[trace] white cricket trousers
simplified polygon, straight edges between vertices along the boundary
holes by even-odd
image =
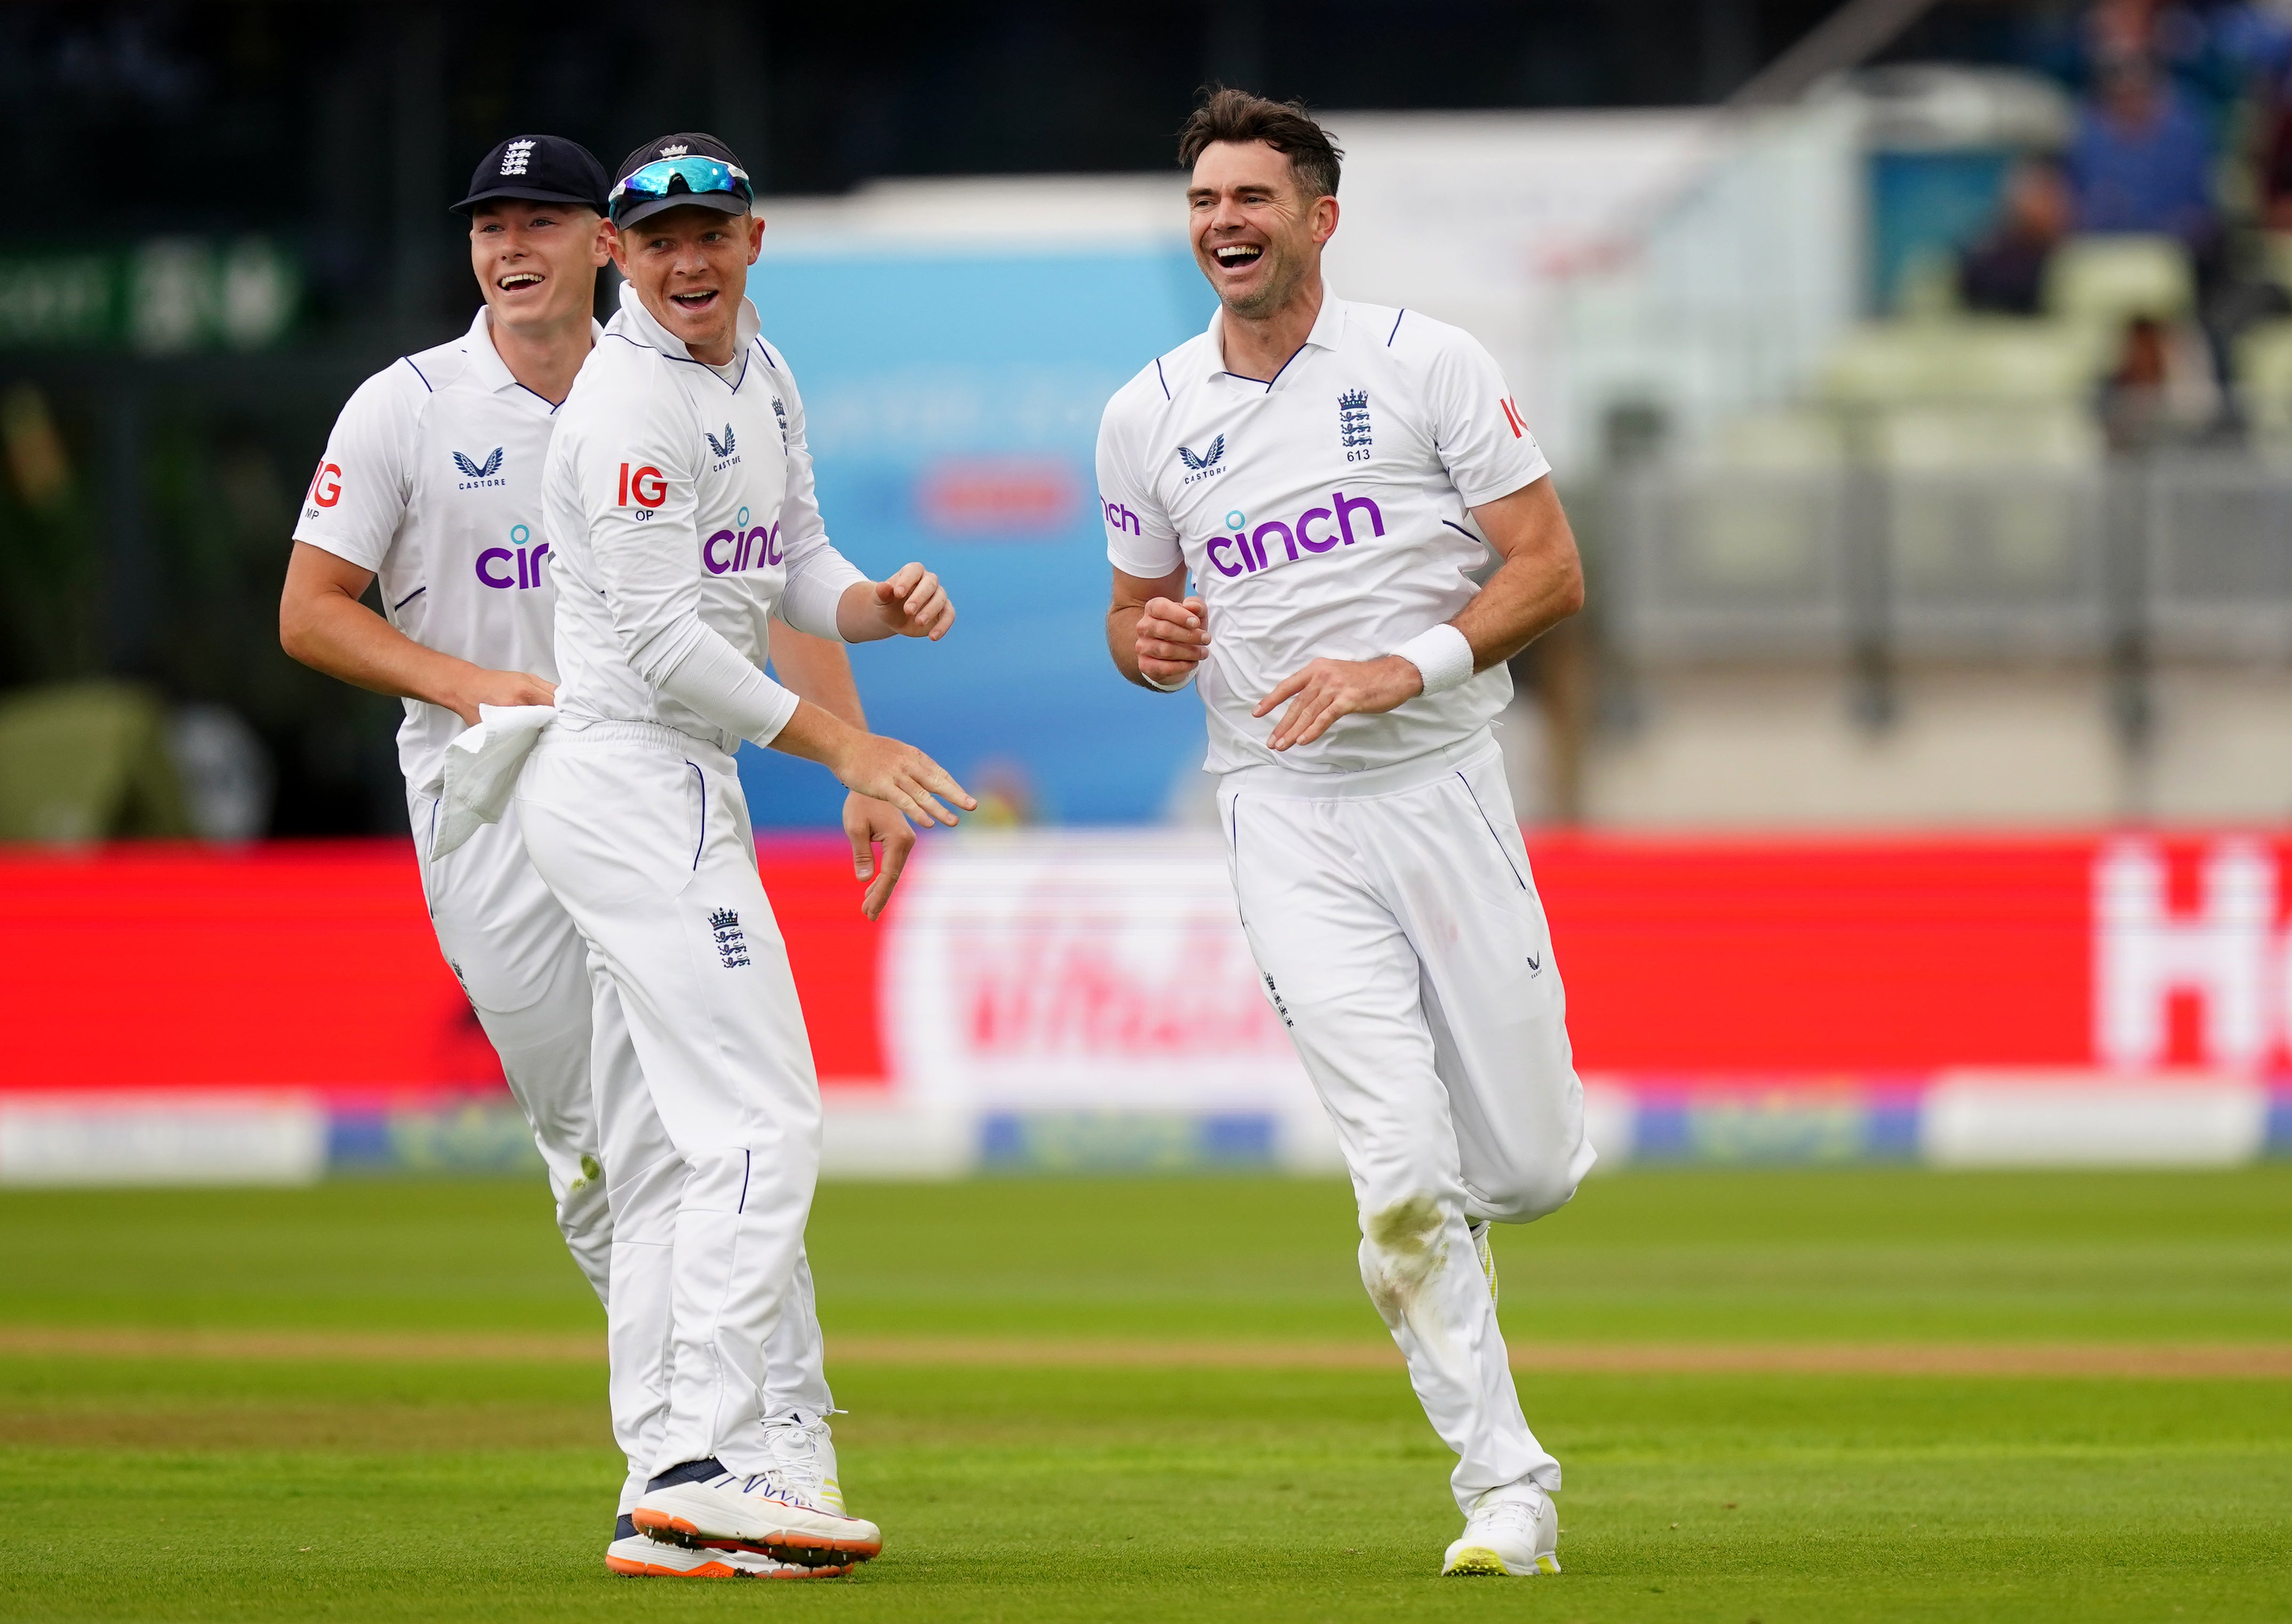
[[[755,863],[748,816],[731,758],[677,729],[640,722],[560,720],[537,743],[516,791],[529,853],[616,987],[638,1066],[634,1077],[601,1068],[599,1112],[617,1233],[616,1266],[629,1249],[666,1247],[669,1270],[629,1318],[650,1320],[667,1368],[664,1411],[655,1419],[638,1414],[645,1395],[613,1382],[617,1431],[626,1420],[650,1455],[648,1472],[713,1457],[740,1472],[772,1465],[760,1424],[774,1413],[776,1395],[798,1382],[787,1363],[794,1320],[811,1321],[809,1278],[803,1271],[803,1236],[817,1179],[821,1107],[811,1052],[786,953]]]
[[[644,1099],[643,1083],[614,983],[529,860],[514,805],[498,824],[481,827],[456,852],[432,856],[437,799],[412,792],[408,809],[425,896],[439,941],[497,1057],[547,1170],[560,1227],[577,1264],[607,1308],[609,1382],[616,1439],[629,1463],[618,1510],[625,1515],[641,1496],[666,1410],[669,1250],[676,1191],[661,1191],[656,1167],[670,1154],[646,1103],[642,1121],[599,1114],[605,1101]],[[824,1379],[824,1350],[806,1269],[800,1276],[800,1313],[787,1317],[775,1347],[766,1415],[829,1413],[834,1403]]]
[[[599,1176],[597,1125],[590,1081],[594,1033],[619,1019],[617,1008],[600,1006],[585,949],[569,917],[554,899],[528,858],[513,809],[498,824],[481,827],[459,849],[441,856],[432,855],[439,802],[417,791],[409,792],[409,814],[425,900],[440,945],[502,1065],[504,1078],[534,1136],[555,1199],[557,1221],[576,1262],[602,1302],[608,1299],[611,1227],[606,1186]]]
[[[1462,744],[1393,767],[1340,775],[1303,774],[1273,763],[1225,774],[1218,796],[1239,912],[1263,985],[1335,1126],[1357,1195],[1363,1282],[1408,1363],[1413,1386],[1435,1430],[1458,1456],[1451,1487],[1462,1510],[1488,1491],[1527,1482],[1556,1491],[1561,1467],[1531,1433],[1520,1405],[1490,1292],[1466,1224],[1532,1221],[1567,1202],[1592,1163],[1556,965],[1494,740],[1485,730]]]

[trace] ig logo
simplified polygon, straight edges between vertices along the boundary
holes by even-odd
[[[551,551],[546,541],[529,549],[529,527],[521,524],[512,527],[509,537],[511,546],[488,548],[479,554],[474,567],[479,580],[488,588],[524,590],[543,584],[543,562]],[[509,572],[513,559],[514,575]]]
[[[343,470],[340,465],[328,462],[323,462],[315,472],[306,495],[308,501],[314,505],[307,511],[306,517],[315,519],[319,516],[319,510],[334,508],[341,499]]]

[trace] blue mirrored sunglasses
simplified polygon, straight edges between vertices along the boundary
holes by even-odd
[[[657,160],[635,171],[615,185],[609,199],[610,211],[615,219],[640,201],[670,197],[680,190],[689,193],[729,193],[752,204],[755,195],[747,174],[737,165],[702,156]]]

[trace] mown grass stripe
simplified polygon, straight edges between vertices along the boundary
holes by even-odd
[[[1559,1373],[1784,1374],[1973,1377],[2292,1379],[2292,1346],[2280,1344],[2026,1343],[1515,1343],[1510,1353],[1514,1369]],[[602,1358],[602,1337],[574,1333],[358,1332],[0,1326],[0,1355],[176,1359],[590,1363]],[[829,1339],[830,1363],[904,1367],[1305,1369],[1398,1369],[1399,1354],[1385,1343],[989,1338],[872,1335]]]

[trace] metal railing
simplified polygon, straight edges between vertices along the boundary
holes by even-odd
[[[1822,657],[2001,660],[2125,659],[2292,659],[2292,464],[2245,456],[2191,454],[2121,461],[2084,469],[1893,471],[1854,466],[1789,471],[1674,464],[1649,464],[1618,473],[1611,486],[1609,627],[1619,651],[1639,663],[1750,662]]]

